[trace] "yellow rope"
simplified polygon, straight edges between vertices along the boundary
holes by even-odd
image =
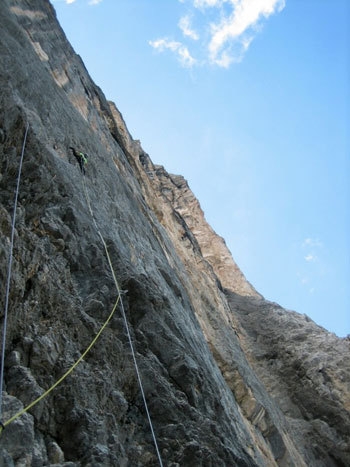
[[[106,254],[111,272],[112,272],[113,279],[117,289],[119,296],[120,294],[120,289],[115,273],[111,260],[106,243],[100,231],[96,222],[94,214],[92,210],[90,200],[87,191],[85,181],[83,177],[83,182],[84,192],[88,207],[95,226],[97,232],[103,244]]]
[[[163,464],[155,433],[154,430],[152,420],[150,415],[146,398],[137,362],[134,348],[125,312],[122,299],[121,301],[121,310],[130,346],[130,348],[140,389],[151,431],[152,436],[156,451],[160,467],[163,467]],[[108,250],[106,243],[99,229],[92,210],[90,201],[86,187],[85,180],[83,177],[83,183],[86,200],[97,232],[100,237],[105,249],[109,264],[113,277],[118,293],[119,298],[121,293]]]
[[[64,375],[50,388],[35,400],[4,423],[0,423],[0,435],[4,428],[26,412],[43,399],[61,383],[76,367],[91,349],[111,319],[120,300],[121,302],[122,314],[130,345],[132,355],[139,384],[145,408],[151,431],[160,467],[163,467],[163,464],[158,445],[148,407],[138,367],[130,333],[122,300],[121,299],[121,292],[107,247],[106,243],[99,229],[92,210],[89,197],[87,191],[84,178],[83,179],[83,184],[86,201],[97,232],[104,246],[113,279],[117,289],[118,295],[117,299],[109,316],[91,343],[82,355]]]
[[[97,226],[89,200],[84,182],[84,188],[86,200],[92,217],[98,233],[101,239],[105,249],[109,264],[118,293],[117,299],[109,316],[85,351],[66,373],[55,383],[46,391],[40,396],[5,422],[3,423],[0,422],[0,434],[2,433],[3,429],[25,413],[42,400],[46,397],[71,373],[84,358],[94,345],[100,336],[103,331],[110,321],[116,309],[121,297],[119,287],[109,253],[105,242]]]
[[[118,297],[109,316],[98,332],[95,337],[85,351],[66,373],[44,393],[26,407],[17,413],[12,417],[2,424],[4,425],[0,427],[0,435],[4,428],[21,416],[43,399],[57,387],[77,366],[84,358],[91,349],[98,339],[105,328],[108,324],[112,317],[116,309],[120,299],[120,294]]]

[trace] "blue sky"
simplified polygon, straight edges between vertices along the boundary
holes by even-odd
[[[308,315],[318,324],[340,336],[350,335],[350,136],[350,1],[344,0],[55,0],[53,4],[65,33],[95,81],[120,110],[133,137],[141,140],[142,146],[155,163],[164,165],[169,172],[184,175],[200,202],[208,221],[219,235],[223,236],[234,258],[248,279],[261,294],[285,307]]]

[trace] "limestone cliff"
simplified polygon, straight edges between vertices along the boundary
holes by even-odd
[[[101,237],[105,241],[122,293],[122,298],[148,407],[164,466],[350,466],[350,383],[349,342],[325,331],[307,318],[265,300],[245,278],[233,260],[223,240],[207,224],[199,204],[182,176],[169,175],[163,167],[154,165],[138,141],[133,140],[118,109],[92,81],[79,56],[74,53],[56,19],[54,9],[47,0],[3,0],[0,12],[0,241],[1,319],[3,314],[15,186],[25,127],[29,123],[17,213],[6,344],[2,419],[3,423],[53,385],[81,356],[111,312],[118,295]],[[0,466],[153,466],[159,464],[135,370],[120,306],[94,346],[70,375],[43,400],[4,428],[0,438]],[[82,176],[68,146],[78,147],[89,155],[86,177]]]

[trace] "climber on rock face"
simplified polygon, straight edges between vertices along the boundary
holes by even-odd
[[[78,162],[82,173],[85,175],[85,166],[87,163],[87,154],[76,150],[76,149],[72,147],[68,147],[72,150],[73,154],[77,160]]]

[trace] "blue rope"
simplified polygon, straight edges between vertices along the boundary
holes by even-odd
[[[24,151],[29,127],[29,123],[27,123],[26,129],[23,142],[19,168],[17,180],[17,184],[14,204],[14,208],[11,231],[10,251],[8,269],[7,283],[5,301],[4,317],[3,328],[2,349],[1,358],[0,381],[0,421],[2,417],[2,405],[3,399],[2,395],[3,391],[4,369],[5,352],[6,342],[7,326],[10,285],[12,267],[14,238],[16,215],[20,181],[24,154]]]

